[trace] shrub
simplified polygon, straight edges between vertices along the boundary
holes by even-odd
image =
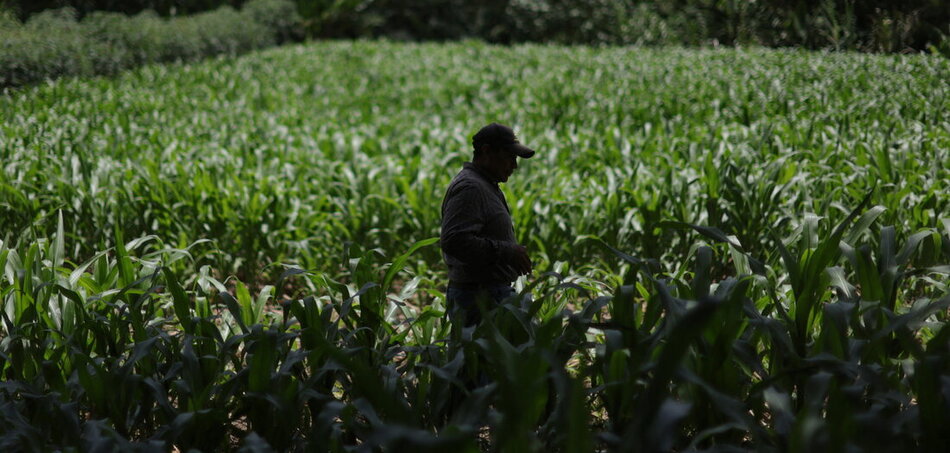
[[[229,7],[223,7],[211,13],[202,13],[192,16],[189,21],[197,34],[201,54],[208,55],[225,54],[234,55],[255,49],[273,45],[275,41],[273,35],[268,28],[252,19],[250,15],[243,15]]]
[[[0,32],[4,32],[8,30],[15,29],[19,28],[22,25],[13,12],[0,8]]]
[[[33,16],[27,21],[26,26],[37,31],[43,30],[72,31],[79,31],[78,14],[75,8],[69,7],[62,7],[64,8],[52,9],[41,12]]]
[[[71,7],[42,11],[21,25],[11,13],[0,14],[0,87],[14,87],[60,77],[76,75],[110,74],[139,65],[159,62],[188,61],[219,54],[235,55],[289,40],[298,19],[294,5],[286,0],[253,0],[241,13],[227,6],[208,12],[188,16],[163,19],[150,10],[131,17],[113,12],[93,12],[78,22],[78,12]]]
[[[512,41],[551,41],[560,43],[661,45],[666,44],[698,44],[704,42],[709,34],[701,15],[695,9],[689,8],[672,9],[665,5],[653,3],[636,3],[620,0],[588,0],[577,2],[562,0],[514,0],[508,4],[505,15],[510,22],[507,27]]]
[[[35,16],[23,26],[12,25],[3,30],[3,36],[0,42],[0,64],[3,86],[19,85],[43,79],[86,73],[90,70],[90,63],[84,56],[86,49],[84,37],[75,19],[75,11],[71,7],[43,12]]]
[[[153,36],[156,42],[160,43],[159,48],[160,52],[159,61],[190,61],[198,58],[202,51],[202,45],[199,41],[200,35],[197,25],[194,21],[173,19],[164,24],[159,33]]]
[[[582,2],[576,2],[568,0],[512,0],[507,9],[514,22],[511,35],[517,40],[542,41],[551,41],[563,43],[616,43],[619,39],[618,30],[621,26],[621,18],[626,16],[627,4],[621,0],[594,0]]]
[[[283,0],[252,0],[243,5],[241,13],[247,16],[254,21],[265,26],[273,33],[278,44],[293,40],[301,34],[297,29],[301,19],[294,4]]]
[[[932,53],[936,54],[940,54],[946,57],[950,58],[950,27],[948,27],[947,34],[943,34],[939,42],[935,45],[931,45],[929,49]]]
[[[650,45],[659,45],[673,43],[696,43],[703,39],[696,37],[690,37],[689,28],[675,26],[672,20],[664,17],[655,5],[640,3],[627,10],[618,25],[618,41],[625,44]]]
[[[106,43],[116,49],[123,49],[129,66],[134,66],[161,60],[165,39],[161,36],[168,32],[165,22],[152,11],[145,11],[137,15],[130,17],[119,13],[107,12],[95,12],[90,14],[83,19],[82,24],[89,37],[96,41]]]

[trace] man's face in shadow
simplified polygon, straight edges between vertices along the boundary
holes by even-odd
[[[485,162],[485,168],[497,182],[503,183],[507,181],[517,167],[517,155],[505,149],[501,148],[490,147],[487,151]]]

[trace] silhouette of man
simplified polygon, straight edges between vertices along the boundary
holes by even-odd
[[[517,158],[531,158],[536,152],[521,144],[510,127],[493,123],[479,130],[472,138],[474,153],[472,162],[466,162],[447,188],[442,205],[441,246],[449,272],[449,283],[446,297],[449,316],[454,325],[468,327],[479,323],[482,317],[477,304],[481,300],[496,304],[515,293],[511,285],[518,276],[530,273],[532,265],[526,248],[516,242],[508,204],[498,184],[507,181],[517,167]]]

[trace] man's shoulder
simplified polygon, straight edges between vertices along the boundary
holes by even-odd
[[[477,196],[484,190],[478,186],[476,182],[465,180],[453,180],[453,181],[446,190],[446,199],[463,197],[461,198]]]
[[[443,208],[449,203],[457,207],[466,206],[462,209],[473,209],[480,210],[484,207],[485,201],[488,199],[492,189],[484,180],[472,171],[464,168],[452,181],[447,188],[443,202]]]
[[[478,190],[480,191],[490,189],[490,185],[483,178],[470,168],[465,167],[453,179],[449,185],[448,190],[449,193],[465,190]]]

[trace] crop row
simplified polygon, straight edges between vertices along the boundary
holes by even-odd
[[[167,449],[424,450],[573,451],[718,450],[811,451],[945,449],[948,407],[950,272],[950,126],[946,60],[921,56],[882,56],[754,50],[708,50],[411,44],[341,42],[289,47],[193,65],[144,67],[112,79],[64,80],[0,96],[0,303],[0,449]],[[514,124],[522,139],[540,151],[505,186],[520,242],[528,246],[539,272],[516,284],[520,295],[496,310],[476,330],[454,329],[444,319],[444,275],[435,241],[443,188],[469,154],[471,131],[493,120]]]
[[[884,209],[866,209],[868,198],[838,226],[812,224],[782,242],[783,267],[760,264],[716,229],[689,225],[714,244],[698,246],[678,270],[604,246],[630,267],[621,284],[604,296],[582,280],[547,273],[490,314],[483,325],[459,330],[445,322],[442,295],[416,294],[418,279],[397,291],[391,286],[409,256],[436,240],[420,241],[392,263],[380,263],[371,250],[351,262],[347,284],[296,268],[285,269],[277,283],[253,295],[241,281],[218,282],[203,268],[192,281],[179,275],[195,262],[187,249],[167,248],[154,236],[123,242],[77,267],[66,265],[64,232],[23,247],[0,246],[0,299],[3,303],[0,351],[0,448],[36,451],[59,449],[221,450],[239,448],[311,451],[389,450],[589,451],[596,446],[614,451],[712,450],[811,451],[943,449],[948,445],[950,344],[947,315],[950,304],[950,224],[942,231],[924,231],[897,242],[895,228],[878,224]],[[928,241],[937,246],[938,266],[918,267],[911,264],[928,251]],[[285,280],[307,278],[314,290],[285,295]],[[719,275],[725,260],[733,260],[739,275]],[[880,245],[874,249],[861,240],[869,230]]]
[[[718,227],[771,263],[779,260],[770,231],[782,235],[802,226],[804,212],[838,221],[871,187],[879,187],[873,202],[885,206],[885,222],[906,231],[937,227],[950,210],[945,183],[950,177],[949,60],[922,56],[885,56],[756,50],[703,50],[521,46],[505,48],[468,43],[442,45],[375,42],[335,42],[274,49],[240,58],[182,66],[150,66],[113,79],[66,80],[0,97],[0,230],[9,243],[26,230],[48,238],[55,229],[54,212],[63,211],[66,235],[76,239],[67,255],[78,261],[112,245],[111,232],[120,227],[130,237],[155,234],[179,248],[205,238],[215,243],[195,251],[218,270],[249,277],[275,262],[295,263],[306,269],[333,272],[347,242],[378,248],[390,256],[410,243],[438,234],[440,200],[447,182],[470,155],[469,137],[476,129],[493,120],[514,124],[524,141],[540,150],[538,157],[526,162],[506,187],[519,237],[541,264],[565,261],[576,267],[604,268],[606,255],[583,238],[595,236],[615,246],[656,257],[683,257],[692,245],[682,233],[658,230],[658,222],[670,220]],[[433,267],[440,257],[427,251],[423,260]]]

